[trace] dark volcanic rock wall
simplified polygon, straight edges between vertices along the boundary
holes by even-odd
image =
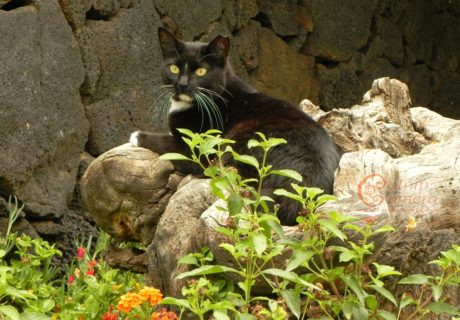
[[[206,41],[220,33],[232,35],[231,59],[237,73],[262,91],[297,103],[305,97],[327,109],[350,106],[361,101],[362,94],[370,87],[373,79],[383,76],[397,77],[409,85],[414,104],[427,106],[448,116],[460,118],[460,0],[272,0],[28,0],[0,0],[0,156],[0,195],[5,199],[13,193],[25,204],[25,211],[34,229],[44,236],[61,239],[68,233],[89,232],[90,228],[84,222],[74,223],[83,212],[80,206],[77,183],[79,175],[92,158],[126,141],[133,130],[159,128],[160,120],[155,105],[155,87],[159,84],[158,67],[161,62],[156,29],[163,24],[185,39]]]

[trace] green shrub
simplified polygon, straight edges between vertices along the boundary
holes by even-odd
[[[212,314],[213,319],[286,319],[288,309],[292,316],[298,319],[401,319],[401,311],[409,306],[413,307],[408,319],[419,319],[429,313],[460,316],[459,308],[449,304],[443,294],[447,286],[458,286],[460,282],[460,246],[454,246],[448,252],[441,252],[442,258],[433,262],[441,268],[441,276],[413,275],[400,280],[401,284],[422,285],[422,291],[418,299],[405,294],[400,301],[384,286],[387,276],[401,276],[393,267],[375,263],[367,266],[366,257],[373,253],[374,244],[371,240],[374,235],[394,231],[391,226],[375,227],[371,218],[358,225],[355,218],[338,213],[321,210],[322,205],[336,198],[316,188],[309,188],[292,183],[292,190],[277,189],[274,193],[302,203],[303,210],[297,220],[305,235],[301,240],[285,236],[276,214],[277,207],[269,204],[274,202],[270,196],[262,194],[264,180],[271,175],[285,176],[301,183],[302,177],[293,170],[274,168],[266,162],[267,155],[274,147],[287,142],[282,139],[267,138],[258,132],[258,139],[249,139],[248,148],[260,148],[262,159],[236,153],[232,147],[233,141],[221,137],[219,131],[211,130],[202,134],[196,134],[188,130],[180,130],[191,151],[190,157],[174,153],[163,155],[161,159],[190,161],[201,167],[205,175],[211,179],[211,187],[214,195],[225,201],[228,214],[226,226],[217,227],[217,231],[226,236],[227,242],[220,244],[220,248],[227,251],[233,259],[234,267],[213,264],[212,253],[206,250],[185,257],[179,262],[193,265],[195,268],[178,276],[178,278],[192,278],[182,290],[184,298],[166,297],[163,303],[179,306],[181,314],[192,313],[199,319],[204,319]],[[258,174],[257,178],[245,179],[239,175],[237,169],[225,165],[224,160],[232,159],[241,164],[253,167]],[[272,287],[272,298],[255,296],[251,293],[257,281],[264,281]],[[382,309],[381,304],[385,300],[393,304],[398,314]],[[226,278],[225,273],[232,273],[240,279],[235,286]],[[361,236],[359,241],[350,241],[346,234],[349,230]],[[291,256],[280,265],[280,256],[287,251]],[[219,275],[220,280],[210,281]],[[333,263],[336,257],[340,263]]]

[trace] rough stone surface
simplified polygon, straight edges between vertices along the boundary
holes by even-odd
[[[299,33],[299,26],[297,12],[298,9],[296,0],[276,0],[274,1],[261,1],[260,12],[266,15],[268,18],[274,31],[281,36],[293,36]]]
[[[35,1],[35,6],[26,6],[10,11],[0,11],[0,27],[4,30],[11,30],[0,38],[0,48],[8,48],[8,50],[0,50],[0,58],[3,62],[0,67],[0,80],[3,84],[0,93],[0,177],[1,195],[15,194],[26,204],[25,211],[36,216],[59,217],[65,213],[67,198],[71,195],[75,184],[80,152],[84,147],[89,129],[78,90],[83,78],[83,68],[77,44],[60,8],[57,1]]]
[[[156,0],[155,3],[156,7],[162,16],[169,16],[180,29],[182,35],[185,39],[192,40],[196,39],[207,30],[208,26],[211,22],[216,21],[220,18],[226,2],[222,0],[216,0],[208,2],[204,5],[199,5],[198,1],[194,0],[177,1],[161,0]],[[185,10],[188,14],[183,14]]]
[[[348,107],[359,102],[359,97],[362,91],[360,82],[353,69],[346,65],[340,63],[338,68],[328,68],[321,64],[316,64],[316,70],[318,81],[318,85],[321,89],[319,95],[319,99],[321,106],[325,109],[331,109],[327,106],[342,107]],[[314,102],[315,100],[308,98]]]
[[[377,1],[375,0],[365,0],[367,1],[355,0],[348,1],[345,6],[341,0],[326,1],[316,0],[312,1],[304,1],[306,6],[312,14],[314,25],[314,31],[308,38],[308,45],[306,50],[309,54],[329,60],[338,61],[346,61],[351,58],[353,52],[363,47],[367,42],[369,37],[373,11]]]
[[[146,129],[156,125],[155,119],[154,88],[159,85],[158,65],[162,62],[157,37],[157,30],[160,25],[160,20],[152,1],[143,1],[137,5],[129,8],[120,8],[116,15],[109,20],[86,20],[86,26],[78,34],[79,41],[82,46],[82,55],[86,71],[86,76],[83,90],[87,116],[91,124],[91,130],[87,146],[90,153],[94,155],[98,155],[110,149],[127,141],[130,133],[136,129]]]
[[[274,32],[266,28],[258,28],[257,32],[258,36],[258,66],[250,75],[251,82],[261,91],[273,96],[293,101],[297,104],[306,97],[313,101],[318,101],[317,95],[314,85],[314,59],[297,53],[290,47],[277,37]]]

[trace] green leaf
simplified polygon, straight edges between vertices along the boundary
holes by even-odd
[[[235,246],[231,245],[233,244],[226,243],[222,243],[218,245],[220,246],[219,247],[223,248],[224,249],[233,255],[234,255],[236,250],[235,251]]]
[[[360,305],[356,305],[353,310],[353,315],[352,319],[355,320],[367,320],[368,318],[368,312],[366,308],[364,306]]]
[[[287,280],[294,282],[296,282],[299,278],[299,277],[296,273],[282,270],[280,269],[274,268],[270,268],[262,271],[262,273],[280,277]]]
[[[48,316],[47,315],[36,312],[30,311],[31,312],[27,311],[24,313],[22,313],[20,319],[23,320],[49,320],[52,319]]]
[[[365,297],[365,304],[366,306],[369,310],[374,311],[377,309],[378,305],[378,303],[376,297],[373,295],[369,295]]]
[[[5,289],[5,293],[13,298],[17,298],[25,300],[28,299],[32,299],[36,298],[34,294],[26,290],[22,290],[9,286],[8,285]]]
[[[433,295],[433,299],[438,302],[443,292],[443,290],[441,286],[437,285],[432,285],[431,288]]]
[[[55,301],[54,301],[50,299],[45,299],[42,304],[42,308],[39,310],[46,313],[47,312],[51,311],[55,306]]]
[[[250,149],[254,147],[258,147],[260,145],[259,141],[258,141],[254,139],[250,139],[247,144],[249,150]]]
[[[327,194],[323,194],[319,196],[316,201],[316,206],[319,207],[323,205],[324,203],[332,201],[336,201],[337,199],[338,198],[332,195]],[[341,216],[345,216],[347,215],[343,215]],[[350,218],[349,215],[348,218]],[[351,219],[346,219],[349,220]]]
[[[221,311],[215,310],[213,313],[213,319],[218,320],[230,320],[230,317],[228,315]]]
[[[377,279],[392,275],[401,275],[401,273],[395,270],[395,268],[391,266],[385,265],[381,265],[377,263],[374,262],[373,264],[376,268],[377,274]]]
[[[404,295],[403,296],[400,302],[399,309],[401,310],[408,306],[408,305],[412,304],[416,304],[415,300],[410,297],[411,296]]]
[[[282,292],[281,290],[281,295],[284,300],[291,311],[296,317],[298,319],[300,318],[300,314],[301,304],[300,294],[294,290],[283,290]]]
[[[237,320],[257,320],[257,317],[251,314],[247,314],[248,313],[244,314],[240,314],[238,315]]]
[[[450,250],[441,252],[442,255],[451,260],[454,262],[456,263],[454,264],[460,265],[460,251],[454,250],[456,249],[452,249]]]
[[[368,286],[384,297],[391,302],[396,306],[397,306],[397,303],[395,298],[393,294],[385,288],[374,285],[372,285]]]
[[[341,253],[339,257],[340,262],[347,262],[356,258],[357,258],[357,253],[351,250],[346,250]]]
[[[171,297],[165,297],[161,302],[161,304],[170,305],[175,305],[186,308],[190,310],[191,310],[191,307],[189,303],[186,299],[179,299]]]
[[[297,201],[301,203],[303,203],[306,201],[300,196],[295,194],[288,191],[284,189],[276,189],[273,193],[276,195],[283,196]]]
[[[455,276],[451,278],[449,282],[449,283],[456,284],[460,284],[460,276]]]
[[[4,314],[6,316],[11,320],[20,320],[20,316],[19,313],[16,308],[10,305],[0,305],[0,314]]]
[[[287,271],[292,271],[296,269],[298,267],[306,263],[314,256],[314,252],[310,250],[298,249],[296,250],[295,250],[293,254],[287,263],[286,268]]]
[[[259,256],[266,250],[267,246],[267,239],[264,234],[257,234],[253,236],[252,241],[256,252]]]
[[[190,255],[187,255],[180,257],[177,262],[179,264],[183,264],[194,265],[198,266],[198,259],[195,257]]]
[[[342,308],[342,310],[346,319],[351,319],[353,313],[353,309],[355,306],[355,304],[349,301],[344,301],[341,306]]]
[[[434,313],[439,315],[440,314],[447,314],[451,315],[460,316],[460,308],[444,302],[433,302],[428,305],[427,308]]]
[[[277,217],[273,215],[267,214],[263,214],[260,218],[259,222],[262,227],[267,228],[267,226],[281,238],[284,238],[284,231]]]
[[[341,231],[333,221],[329,220],[320,219],[318,222],[321,226],[330,232],[337,237],[342,240],[344,240],[347,238],[345,234]]]
[[[386,311],[379,311],[378,315],[381,319],[386,320],[395,320],[397,319],[395,315],[393,313]]]
[[[374,234],[382,233],[387,232],[393,232],[395,231],[394,227],[388,225],[384,225],[386,226],[383,226],[373,231]]]
[[[297,172],[293,170],[287,169],[284,169],[280,170],[273,170],[269,173],[272,174],[287,177],[295,180],[301,182],[303,181],[303,177]]]
[[[239,274],[241,272],[233,268],[219,265],[206,265],[196,269],[186,272],[180,274],[175,278],[179,279],[183,279],[183,278],[196,276],[203,275],[220,273],[231,272]]]
[[[162,160],[178,160],[183,161],[183,160],[187,161],[191,161],[191,159],[187,157],[186,156],[179,153],[166,153],[160,156],[161,161]]]
[[[324,192],[325,191],[319,188],[313,187],[315,188],[307,188],[307,198],[311,199],[312,200],[317,196],[323,194]]]
[[[241,213],[242,207],[243,209],[244,203],[243,198],[238,194],[233,192],[233,193],[230,194],[227,200],[229,214],[232,215],[238,214]]]
[[[302,285],[308,288],[314,289],[320,291],[322,291],[322,289],[316,286],[311,283],[304,280],[300,277],[296,273],[274,268],[269,268],[271,269],[266,269],[262,271],[262,273],[279,277],[292,282],[295,283]]]
[[[176,129],[183,135],[187,136],[191,138],[194,138],[192,137],[196,136],[196,134],[190,130],[189,129],[181,128]]]
[[[360,304],[364,304],[365,297],[365,293],[362,288],[361,285],[355,276],[353,275],[342,274],[340,277],[355,294],[360,302],[362,303]]]
[[[417,285],[425,284],[429,284],[430,282],[430,278],[432,277],[422,274],[416,274],[405,277],[398,282],[400,284],[419,284]]]
[[[234,158],[236,161],[244,163],[249,165],[257,169],[259,169],[259,163],[257,159],[255,157],[247,155],[240,155],[236,153],[234,153]]]

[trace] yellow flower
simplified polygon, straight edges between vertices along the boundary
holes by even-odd
[[[112,285],[112,290],[115,291],[116,291],[123,287],[123,284],[118,284],[120,285]]]
[[[415,218],[411,216],[408,219],[408,223],[407,221],[405,232],[408,232],[414,230],[417,224]]]
[[[74,275],[78,278],[80,276],[81,272],[77,267],[74,271]]]

